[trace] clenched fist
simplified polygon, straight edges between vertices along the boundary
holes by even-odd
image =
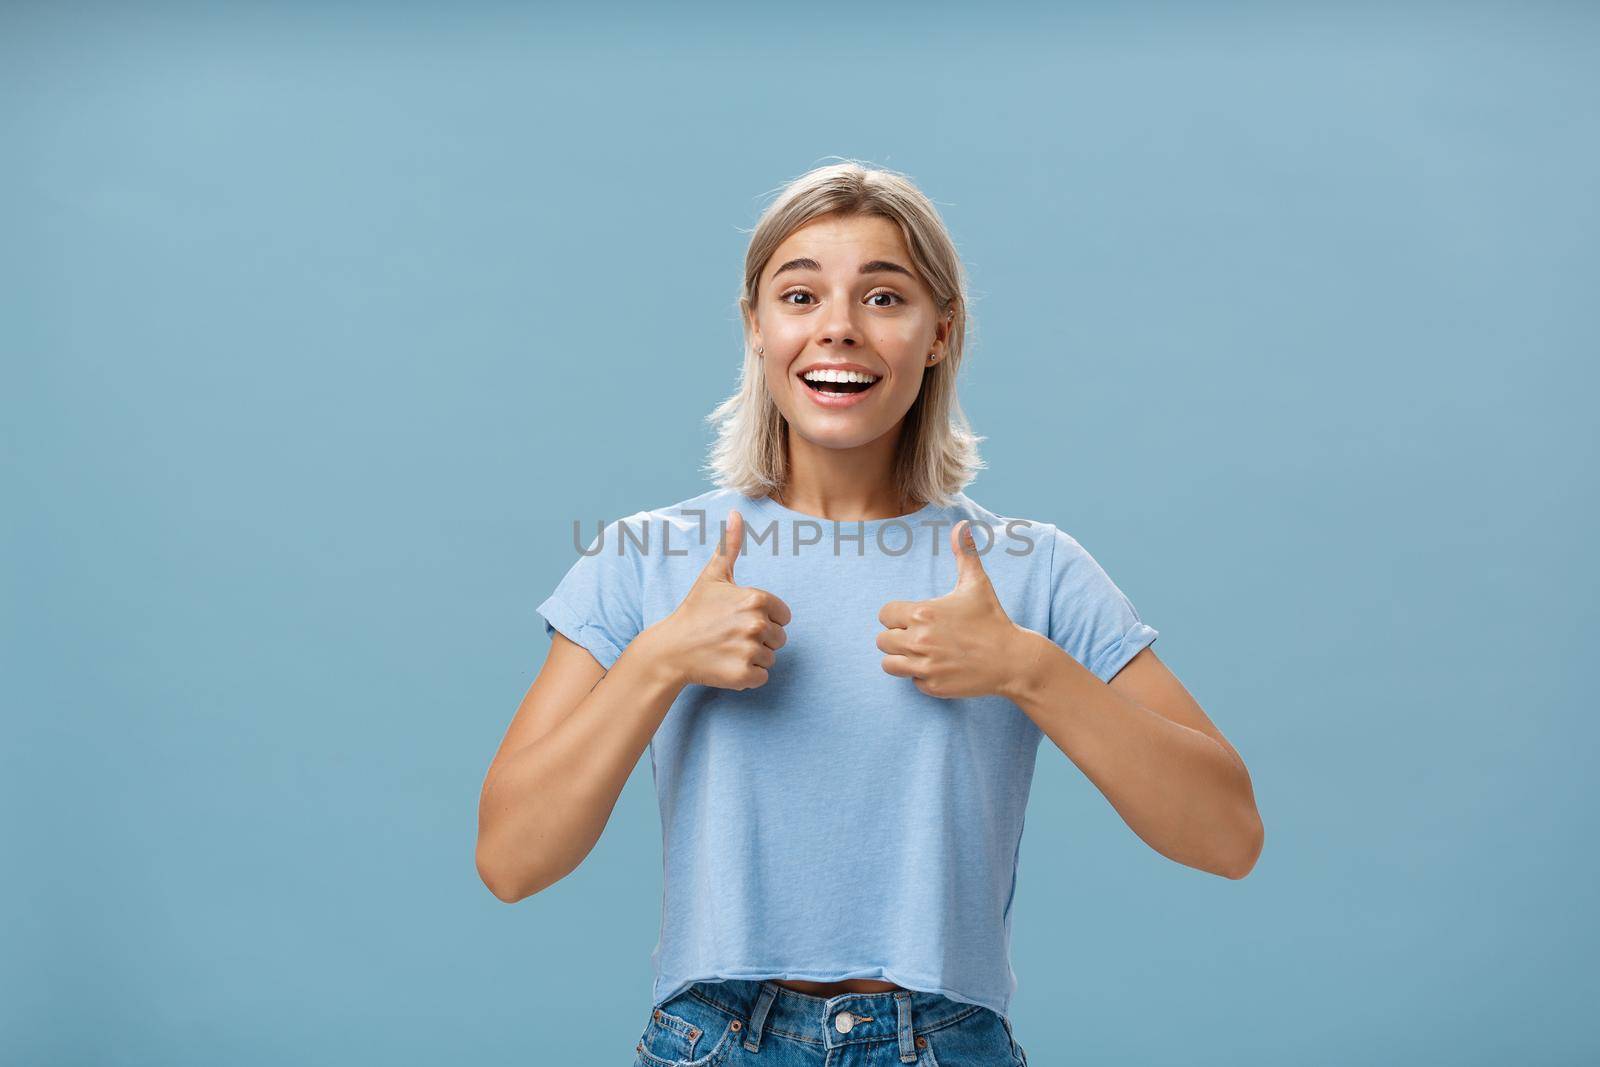
[[[777,650],[787,642],[784,628],[793,618],[787,603],[768,591],[736,584],[733,566],[742,549],[744,530],[743,517],[735,510],[730,512],[719,546],[677,608],[659,624],[665,659],[681,681],[737,691],[765,685]]]
[[[970,520],[963,520],[951,529],[951,543],[958,567],[958,581],[951,593],[923,601],[892,601],[884,605],[877,618],[885,628],[877,637],[877,647],[885,653],[881,668],[889,674],[913,679],[917,687],[928,695],[944,698],[995,695],[1018,668],[1031,632],[1013,622],[1005,612],[977,554],[970,530]]]

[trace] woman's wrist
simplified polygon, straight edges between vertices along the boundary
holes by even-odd
[[[1047,636],[1013,623],[1017,627],[1012,639],[1012,652],[1005,658],[1014,668],[1007,672],[998,693],[1020,706],[1038,690],[1042,670],[1048,666],[1048,653],[1057,647]]]
[[[634,657],[656,682],[679,690],[689,683],[682,671],[683,658],[672,639],[672,632],[667,627],[670,617],[643,629],[629,645],[627,651],[635,652]]]

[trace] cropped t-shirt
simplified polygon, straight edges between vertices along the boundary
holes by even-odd
[[[739,692],[690,683],[678,694],[648,746],[663,835],[663,903],[658,943],[652,953],[654,1004],[661,1005],[697,981],[877,979],[989,1008],[1007,1017],[1017,982],[1010,961],[1010,936],[1024,815],[1042,731],[1015,703],[1003,697],[939,698],[882,669],[879,613],[885,602],[942,597],[957,584],[949,529],[969,517],[984,569],[1011,621],[1047,636],[1104,683],[1158,635],[1078,541],[1052,524],[1000,517],[958,492],[951,506],[930,505],[900,518],[834,522],[726,488],[601,525],[550,596],[538,606],[549,634],[557,629],[609,669],[636,635],[675,611],[715,550],[729,511],[737,507],[746,524],[743,551],[734,563],[734,582],[776,593],[793,611],[766,684]]]

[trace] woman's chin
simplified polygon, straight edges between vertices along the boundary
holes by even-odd
[[[871,422],[841,419],[837,416],[818,418],[811,416],[798,420],[788,420],[789,431],[814,447],[843,451],[859,448],[877,441],[896,427],[892,424],[878,425],[881,420],[875,419]]]
[[[816,403],[807,396],[792,397],[787,411],[779,404],[780,412],[790,431],[814,446],[836,450],[854,449],[876,441],[897,428],[906,412],[892,418],[883,410],[877,397],[870,398],[868,402],[844,407],[832,407]]]

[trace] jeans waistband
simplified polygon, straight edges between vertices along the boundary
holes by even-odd
[[[788,1038],[820,1044],[829,1050],[854,1043],[898,1040],[901,1061],[911,1063],[918,1059],[917,1036],[951,1025],[983,1009],[980,1005],[958,1002],[939,994],[910,990],[875,993],[846,993],[824,998],[785,988],[771,981],[723,980],[697,983],[690,992],[717,1007],[748,1020],[743,1042],[747,1050],[757,1052],[763,1035],[778,1031]]]

